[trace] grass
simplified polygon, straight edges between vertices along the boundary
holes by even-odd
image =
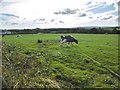
[[[2,39],[3,43],[3,49],[2,53],[3,53],[2,67],[3,75],[8,84],[8,87],[17,88],[31,88],[29,87],[36,88],[68,88],[72,87],[83,88],[118,88],[118,78],[114,75],[113,75],[107,70],[94,62],[89,58],[85,56],[85,54],[89,56],[100,63],[104,66],[112,70],[120,75],[118,71],[118,35],[110,34],[70,34],[72,35],[76,38],[78,39],[79,43],[78,45],[74,44],[73,48],[72,46],[66,47],[67,45],[66,43],[63,48],[59,46],[60,35],[62,34],[33,34],[35,35],[29,34],[25,34],[21,36],[23,37],[16,37],[16,35],[10,35],[6,36]],[[39,39],[43,41],[42,43],[37,43],[38,38]]]

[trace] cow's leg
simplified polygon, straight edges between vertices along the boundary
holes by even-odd
[[[69,41],[66,46],[67,47],[69,47],[70,43]]]
[[[72,46],[75,46],[71,43],[73,42],[70,42]]]
[[[65,40],[61,41],[60,46],[64,46],[62,45],[68,40],[64,39]]]
[[[70,43],[71,42],[68,42],[68,46]]]

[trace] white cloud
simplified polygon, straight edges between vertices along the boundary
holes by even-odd
[[[107,22],[106,23],[110,20],[111,20],[111,24],[112,23],[114,24],[117,22],[114,22],[116,17],[117,16],[112,15],[112,13],[117,12],[118,8],[117,7],[117,2],[120,1],[120,0],[3,0],[0,4],[2,4],[2,8],[1,13],[8,13],[16,15],[20,17],[19,20],[13,19],[15,20],[10,19],[7,21],[13,23],[13,27],[29,27],[30,25],[30,29],[32,27],[63,27],[79,25],[83,23],[90,24],[87,22],[97,21],[101,23],[98,23],[100,25],[102,24],[103,19],[107,18],[108,18],[111,16],[112,16],[111,19],[108,20],[106,19]],[[95,9],[96,9],[100,7],[105,7],[106,5],[110,5],[114,3],[116,10],[111,10],[107,12],[101,13],[98,14],[98,13],[95,14],[91,11],[88,10]],[[54,12],[59,12],[60,10],[62,14],[57,15],[54,14]],[[44,21],[36,20],[39,19],[44,19],[42,18],[46,19]],[[52,22],[50,21],[54,19],[54,21]],[[69,13],[67,14],[63,14],[64,13]],[[64,10],[67,9],[66,11]],[[65,23],[60,23],[63,22]],[[77,11],[74,11],[75,10]],[[99,17],[101,18],[98,18]],[[18,23],[20,24],[17,24]],[[113,22],[112,21],[113,20]]]

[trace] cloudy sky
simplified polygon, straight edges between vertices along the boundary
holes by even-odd
[[[0,0],[0,26],[1,30],[3,28],[9,29],[7,28],[67,28],[74,27],[93,26],[118,26],[118,21],[117,23],[118,15],[118,4],[117,4],[120,0]]]

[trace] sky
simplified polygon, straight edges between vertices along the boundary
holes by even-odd
[[[100,26],[98,27],[107,26],[118,26],[118,3],[120,0],[0,0],[0,29],[14,29],[18,28],[18,29],[37,28],[69,28],[76,27],[95,26]]]

